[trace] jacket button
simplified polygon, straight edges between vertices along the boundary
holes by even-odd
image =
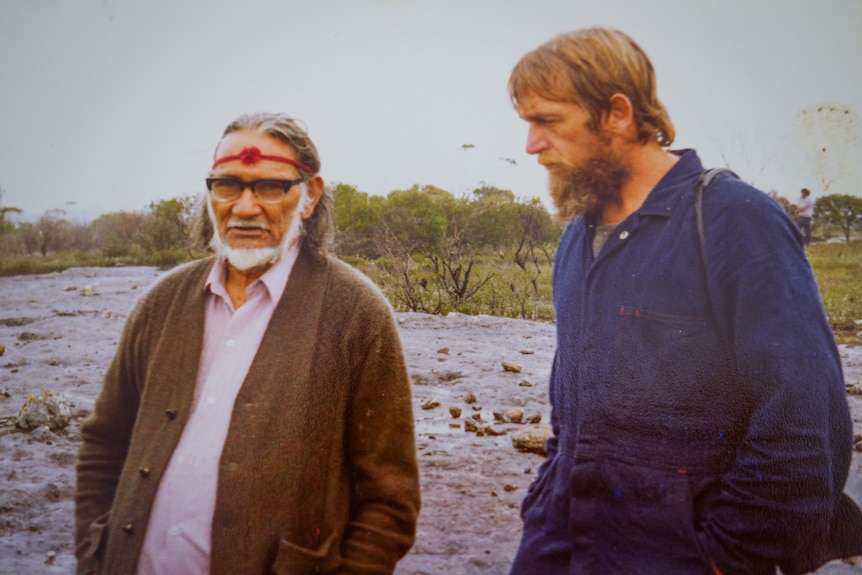
[[[132,523],[129,523],[122,526],[122,530],[128,534],[132,534],[134,530],[134,527]]]
[[[619,237],[621,240],[625,240],[629,236],[629,232],[627,230],[623,230],[619,235]]]
[[[142,477],[147,478],[150,476],[151,471],[149,467],[143,467],[139,469],[139,472]]]
[[[176,419],[177,415],[177,411],[173,409],[169,409],[167,410],[166,411],[166,415],[168,419],[172,420]]]

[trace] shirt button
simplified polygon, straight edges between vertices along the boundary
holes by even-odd
[[[206,403],[210,405],[212,405],[216,402],[216,398],[213,396],[208,396],[206,400]]]
[[[231,339],[228,339],[226,342],[226,346],[229,348],[233,348],[235,345],[235,340]]]
[[[178,535],[182,532],[182,529],[178,526],[174,526],[170,527],[169,532],[169,534],[173,536]]]
[[[626,240],[629,235],[629,233],[626,229],[619,234],[619,239],[622,240]]]

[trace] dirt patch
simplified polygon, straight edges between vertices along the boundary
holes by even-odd
[[[518,408],[526,415],[538,413],[546,423],[549,415],[547,385],[554,348],[554,329],[551,324],[483,316],[396,314],[412,381],[423,500],[416,545],[398,567],[397,575],[507,575],[521,532],[519,504],[544,457],[513,448],[511,434],[523,425],[502,422],[493,416]],[[0,298],[9,317],[32,318],[27,330],[35,334],[53,334],[49,339],[18,340],[21,326],[0,324],[0,345],[5,346],[5,368],[0,373],[0,529],[0,571],[7,573],[72,573],[75,565],[72,551],[74,464],[80,439],[80,422],[91,410],[105,370],[115,350],[125,319],[144,289],[163,273],[151,267],[96,269],[82,268],[51,275],[0,278]],[[63,394],[72,404],[72,422],[59,433],[17,433],[2,425],[32,396],[49,391]],[[862,348],[841,346],[847,384],[862,383]],[[855,453],[851,478],[862,495],[862,452]],[[857,433],[862,433],[862,397],[850,397]],[[862,568],[836,564],[821,569],[821,573],[862,573]],[[88,286],[101,297],[81,297],[79,290],[63,290],[69,285]],[[493,428],[495,434],[466,432],[468,419],[480,429]],[[506,370],[503,362],[519,366],[519,371]]]

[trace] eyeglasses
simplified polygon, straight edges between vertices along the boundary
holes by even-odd
[[[216,177],[206,178],[206,184],[212,198],[219,202],[231,202],[237,200],[245,188],[250,188],[258,202],[269,204],[275,204],[280,202],[293,186],[302,182],[302,177],[289,180],[277,179],[261,179],[246,181],[234,178]]]

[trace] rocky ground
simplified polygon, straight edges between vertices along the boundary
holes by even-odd
[[[422,474],[423,504],[416,545],[399,566],[397,575],[506,575],[520,536],[519,504],[543,456],[519,451],[513,447],[513,436],[531,424],[511,422],[539,416],[546,423],[549,415],[547,384],[554,344],[552,324],[480,316],[397,314],[414,389],[417,441]],[[0,533],[0,574],[73,573],[72,530],[74,471],[81,419],[90,411],[106,367],[114,351],[124,320],[139,296],[162,273],[152,268],[135,267],[106,269],[78,268],[58,274],[0,279]],[[62,430],[11,431],[10,425],[30,396],[38,397],[47,392],[61,394],[71,406],[70,423]],[[841,347],[847,384],[862,383],[862,347]],[[858,499],[862,494],[862,453],[855,453],[849,490]],[[835,562],[818,571],[822,574],[862,574],[862,567]],[[857,433],[862,433],[862,396],[849,396]]]

